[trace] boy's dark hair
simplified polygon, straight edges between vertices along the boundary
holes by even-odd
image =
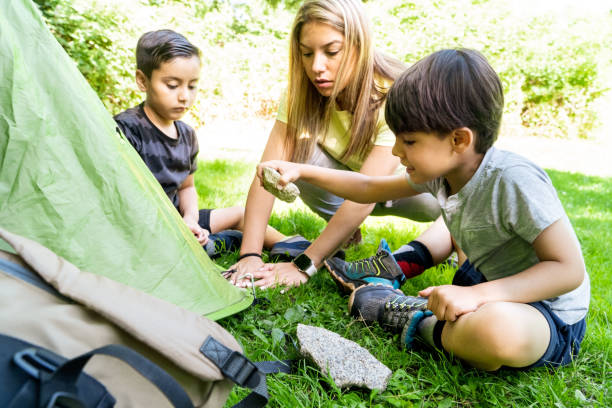
[[[498,76],[482,54],[474,50],[462,49],[446,49],[434,53],[424,58],[406,70],[395,82],[388,93],[385,112],[385,119],[390,128],[396,135],[405,132],[429,132],[444,136],[456,128],[467,127],[475,132],[475,149],[477,153],[485,153],[493,144],[497,137],[501,121],[504,101],[502,86]]]
[[[169,29],[160,30],[148,32],[142,35],[138,41],[136,49],[136,55],[137,69],[141,70],[150,79],[152,71],[160,67],[162,63],[177,57],[183,57],[188,58],[194,56],[200,57],[200,50],[188,41],[184,36]]]

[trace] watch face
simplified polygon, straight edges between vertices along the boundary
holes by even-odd
[[[306,254],[303,253],[299,255],[293,260],[293,262],[301,271],[305,271],[312,265],[312,261],[310,259]]]

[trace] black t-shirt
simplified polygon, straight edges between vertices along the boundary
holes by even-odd
[[[197,168],[196,158],[199,150],[197,138],[194,130],[188,125],[181,121],[174,121],[178,136],[177,139],[170,138],[155,126],[146,115],[143,108],[144,102],[137,106],[129,109],[115,116],[114,118],[121,130],[136,150],[162,187],[176,208],[179,209],[178,189],[189,175],[195,172]]]

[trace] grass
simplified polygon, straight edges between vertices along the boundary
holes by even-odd
[[[580,355],[572,365],[554,371],[538,369],[527,372],[504,370],[494,373],[485,373],[464,366],[457,360],[426,350],[407,352],[398,349],[397,340],[377,325],[367,326],[349,317],[346,310],[347,298],[340,293],[327,273],[321,271],[307,284],[282,293],[279,288],[256,294],[270,300],[270,305],[253,307],[219,322],[237,338],[248,357],[255,361],[292,358],[297,359],[297,370],[292,374],[281,374],[268,377],[271,407],[467,407],[496,406],[541,407],[612,406],[612,391],[611,368],[612,332],[608,316],[612,299],[612,262],[607,250],[612,238],[612,212],[609,205],[612,194],[612,179],[548,170],[550,175],[580,240],[591,281],[591,302],[587,322],[587,331]],[[360,344],[394,372],[385,392],[360,389],[339,389],[309,361],[300,357],[293,344],[298,323],[324,327]],[[217,207],[243,204],[254,171],[254,163],[237,163],[226,161],[201,162],[195,177],[201,206]],[[427,225],[393,217],[369,217],[363,226],[364,243],[347,251],[349,260],[373,255],[380,238],[386,238],[393,249],[416,237]],[[313,240],[326,224],[301,203],[290,206],[277,202],[270,223],[286,235],[298,233]],[[431,284],[449,283],[455,270],[441,265],[406,283],[402,290],[412,295],[419,289]],[[246,390],[235,387],[226,405],[230,407],[248,394]],[[228,254],[217,262],[229,267],[236,259],[237,254]]]

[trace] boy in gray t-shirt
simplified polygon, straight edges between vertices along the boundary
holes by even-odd
[[[377,255],[364,260],[348,263],[336,258],[328,259],[326,265],[334,279],[344,288],[352,291],[349,301],[350,312],[369,322],[376,321],[392,331],[401,332],[401,342],[409,348],[415,337],[449,352],[480,369],[496,370],[503,366],[522,368],[567,365],[577,354],[585,331],[590,287],[579,243],[549,178],[543,170],[523,157],[491,147],[498,134],[503,108],[503,93],[499,78],[483,56],[475,50],[441,50],[416,63],[395,82],[387,96],[386,121],[397,137],[393,152],[406,167],[406,175],[379,177],[278,161],[262,163],[259,167],[273,167],[282,174],[281,184],[301,178],[349,200],[366,203],[377,202],[428,192],[438,198],[443,215],[419,238],[392,254],[383,239]],[[398,288],[403,281],[448,258],[453,250],[457,250],[460,266],[451,285],[432,286],[421,290],[418,297],[405,296]]]

